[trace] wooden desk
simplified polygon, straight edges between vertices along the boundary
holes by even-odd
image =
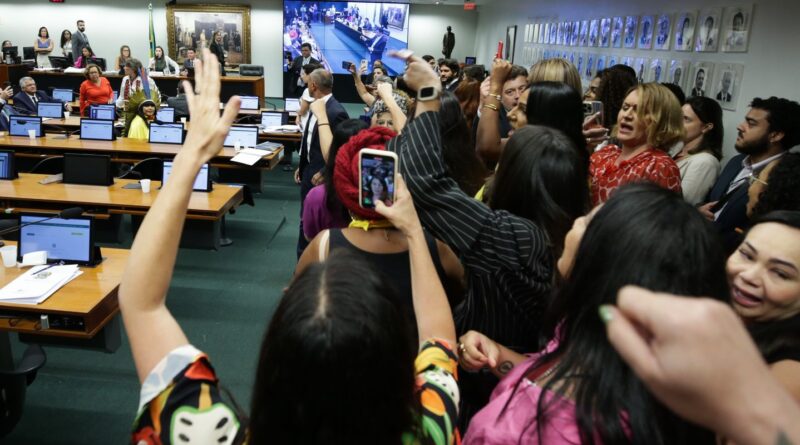
[[[14,149],[16,156],[38,158],[66,153],[82,153],[105,154],[112,156],[112,162],[125,163],[134,163],[146,158],[155,157],[166,159],[172,159],[178,153],[182,146],[170,144],[151,144],[146,141],[133,139],[121,138],[114,141],[104,141],[82,140],[76,135],[65,138],[61,135],[50,135],[32,140],[26,137],[12,136],[0,136],[0,149]],[[283,156],[283,147],[279,148],[251,167],[246,165],[231,162],[231,158],[235,155],[235,150],[230,147],[226,147],[215,157],[211,161],[212,166],[226,169],[269,170],[275,167]],[[66,127],[73,126],[79,126],[80,118],[75,116],[71,116],[67,119],[49,119],[44,121],[43,125]]]
[[[9,332],[83,339],[91,339],[119,312],[117,293],[129,254],[127,249],[102,248],[103,261],[97,267],[82,267],[83,274],[67,284],[42,303],[34,305],[6,303],[0,300],[0,315],[21,317],[19,319],[7,318],[0,318],[0,330]],[[0,272],[0,283],[4,286],[28,270],[24,269],[1,267]],[[41,315],[47,315],[51,323],[51,329],[36,329]]]
[[[224,101],[235,95],[241,95],[258,96],[262,102],[265,95],[264,76],[226,76],[221,78],[220,98]],[[36,71],[30,71],[27,75],[33,77],[39,89],[56,88],[65,88],[78,91],[81,83],[85,80],[84,73],[72,73]],[[185,80],[193,81],[193,78],[180,76],[151,76],[162,94],[172,96],[176,94],[179,83]],[[104,75],[109,81],[113,89],[118,91],[120,87],[122,76],[116,75]]]

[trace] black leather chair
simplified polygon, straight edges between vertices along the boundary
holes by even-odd
[[[264,67],[260,65],[245,64],[241,64],[239,67],[239,74],[242,76],[264,76]]]
[[[29,173],[48,174],[56,174],[63,173],[64,163],[63,156],[51,156],[43,159],[33,166],[29,172]]]
[[[0,438],[7,436],[14,428],[21,418],[25,401],[26,389],[34,380],[38,371],[46,362],[46,354],[39,344],[31,344],[25,351],[19,364],[10,370],[0,370]]]
[[[34,60],[36,59],[36,55],[33,46],[25,46],[27,47],[23,47],[23,59],[26,60]]]

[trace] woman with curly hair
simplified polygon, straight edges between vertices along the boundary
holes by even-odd
[[[747,208],[748,217],[752,220],[756,219],[770,212],[780,210],[800,210],[800,167],[800,153],[786,153],[785,155],[767,165],[758,176],[749,177],[751,185],[748,191],[749,198]]]

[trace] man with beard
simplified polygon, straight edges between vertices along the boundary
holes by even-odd
[[[440,79],[442,83],[442,87],[447,90],[453,92],[459,85],[461,76],[459,62],[453,59],[440,59],[438,64],[439,68]]]
[[[783,98],[771,97],[767,99],[754,98],[744,121],[737,126],[738,135],[735,145],[736,150],[740,153],[728,162],[708,196],[705,204],[699,207],[700,212],[715,224],[721,235],[729,252],[734,250],[739,239],[737,229],[745,229],[748,225],[746,213],[749,185],[770,162],[782,156],[791,148],[800,143],[800,104]]]

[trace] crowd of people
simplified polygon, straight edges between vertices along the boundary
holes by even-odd
[[[213,56],[197,63],[198,96],[186,85],[193,123],[170,178],[139,230],[119,293],[120,305],[142,388],[132,443],[184,440],[235,443],[426,443],[434,444],[567,443],[800,443],[800,205],[796,185],[800,155],[789,150],[800,142],[800,103],[779,97],[753,98],[737,131],[736,155],[721,169],[723,124],[719,105],[709,98],[683,97],[674,88],[655,83],[638,84],[631,68],[613,65],[597,75],[597,82],[584,93],[575,67],[560,59],[545,60],[528,69],[496,59],[489,72],[466,75],[452,61],[408,56],[405,74],[393,80],[379,72],[359,89],[371,120],[351,119],[333,95],[333,75],[317,64],[302,65],[305,89],[298,121],[303,131],[300,166],[295,175],[302,192],[297,269],[265,331],[248,415],[222,392],[208,357],[193,346],[164,304],[193,179],[199,167],[216,153],[237,113],[238,99],[232,99],[218,118],[219,68]],[[397,175],[363,169],[358,156],[364,148],[397,154]],[[603,114],[583,115],[583,98],[603,102]],[[375,207],[362,205],[365,190]]]

